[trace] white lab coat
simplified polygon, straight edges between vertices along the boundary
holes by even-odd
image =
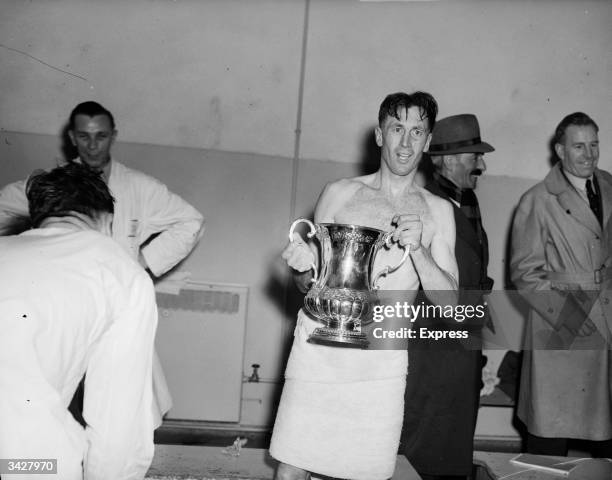
[[[115,200],[115,210],[112,237],[135,258],[138,258],[140,246],[155,233],[160,233],[141,249],[150,271],[157,277],[167,272],[190,253],[200,239],[203,232],[204,219],[198,211],[179,196],[173,193],[162,183],[154,178],[136,170],[129,168],[112,159],[108,186]],[[0,235],[11,234],[11,222],[16,219],[28,216],[28,205],[25,189],[26,181],[18,181],[4,187],[0,192]]]
[[[169,191],[165,185],[154,178],[136,170],[131,169],[112,159],[108,186],[115,200],[115,210],[112,227],[112,237],[136,260],[140,249],[151,272],[156,276],[164,274],[190,253],[200,239],[203,232],[204,219],[198,211],[179,196]],[[28,204],[25,192],[26,181],[20,181],[8,185],[0,191],[0,236],[12,233],[13,221],[23,217],[28,217]],[[154,409],[156,417],[156,426],[161,425],[163,415],[168,412],[172,405],[172,401],[159,359],[155,353],[153,370],[154,382]],[[140,246],[155,233],[160,233],[143,247]]]
[[[110,190],[115,199],[115,213],[113,223],[113,238],[117,241],[136,258],[140,247],[151,235],[160,232],[154,239],[141,249],[142,253],[151,272],[156,276],[164,274],[190,253],[202,236],[204,219],[198,211],[179,196],[169,191],[165,185],[154,178],[113,161],[108,184]]]
[[[48,479],[74,480],[143,479],[153,457],[152,370],[153,349],[157,320],[154,289],[150,278],[116,243],[97,232],[51,227],[31,230],[20,235],[0,238],[0,402],[0,458],[34,458],[57,459],[58,475],[44,475]],[[86,430],[76,422],[67,408],[84,372],[87,371],[83,415],[87,425]],[[5,475],[1,478],[27,479],[28,475]]]

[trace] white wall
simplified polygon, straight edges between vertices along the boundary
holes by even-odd
[[[4,130],[56,134],[72,105],[91,97],[100,101],[115,113],[123,141],[192,147],[293,157],[297,114],[302,40],[306,0],[130,0],[85,1],[73,0],[4,0],[0,5],[0,112],[0,125]],[[518,0],[508,1],[360,2],[356,0],[311,0],[309,4],[301,153],[306,158],[359,163],[364,134],[375,124],[378,105],[387,92],[420,89],[430,91],[439,100],[441,116],[469,111],[480,116],[484,136],[499,150],[490,156],[490,174],[541,178],[547,170],[547,142],[561,116],[576,110],[584,110],[600,123],[602,139],[612,137],[611,78],[612,4],[605,0]],[[602,166],[611,169],[612,157],[603,154]]]
[[[260,0],[254,2],[235,0],[189,1],[150,0],[103,0],[93,1],[65,0],[24,2],[20,0],[3,0],[0,6],[0,63],[3,67],[0,79],[2,126],[6,130],[53,134],[58,131],[71,107],[84,100],[95,99],[110,109],[117,118],[121,139],[133,142],[207,148],[288,156],[292,156],[304,2]],[[44,65],[27,55],[49,64]]]
[[[534,178],[542,178],[548,169],[548,141],[562,116],[577,110],[588,112],[599,124],[603,141],[612,136],[612,93],[609,87],[612,71],[610,48],[612,41],[612,3],[604,1],[538,0],[363,3],[350,0],[333,1],[313,0],[309,33],[304,116],[303,155],[307,157],[351,162],[360,157],[359,135],[375,124],[377,108],[384,95],[392,91],[421,89],[431,92],[440,103],[440,116],[472,111],[479,117],[483,135],[498,151],[487,156],[490,174]],[[611,155],[602,155],[602,165],[611,170]]]

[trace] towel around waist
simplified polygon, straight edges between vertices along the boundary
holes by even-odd
[[[326,383],[343,383],[367,381],[401,377],[407,375],[408,361],[408,355],[406,350],[375,350],[335,347],[313,344],[307,342],[310,333],[321,324],[313,320],[300,309],[294,335],[294,341],[284,377],[299,380]]]

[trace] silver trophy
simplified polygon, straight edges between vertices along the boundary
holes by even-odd
[[[328,345],[367,348],[369,342],[360,327],[371,322],[371,311],[373,306],[379,303],[377,294],[378,286],[377,282],[383,276],[396,271],[410,255],[407,247],[402,258],[395,267],[387,266],[372,277],[372,272],[376,255],[381,248],[390,245],[392,233],[372,228],[355,225],[328,223],[316,224],[306,219],[299,219],[294,221],[290,228],[289,238],[292,242],[294,230],[299,223],[307,223],[310,228],[308,238],[316,237],[320,245],[320,264],[318,272],[315,264],[310,265],[313,271],[313,283],[304,300],[305,310],[326,326],[316,328],[309,338],[309,342]]]

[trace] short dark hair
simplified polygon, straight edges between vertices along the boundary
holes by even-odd
[[[97,102],[92,101],[88,101],[79,104],[73,109],[70,115],[69,122],[69,129],[74,131],[75,125],[75,119],[77,115],[85,115],[89,117],[93,117],[99,115],[104,115],[108,117],[110,121],[112,130],[116,129],[115,128],[115,123],[114,118],[110,111]]]
[[[387,95],[380,106],[378,116],[379,126],[381,127],[387,117],[393,117],[398,119],[402,109],[407,110],[414,106],[420,108],[424,114],[421,119],[428,119],[429,129],[431,133],[435,124],[438,108],[437,102],[431,94],[424,92],[418,91],[411,94],[400,92]]]
[[[555,131],[553,143],[555,144],[559,143],[562,144],[565,139],[565,134],[568,127],[573,125],[578,126],[593,126],[596,132],[598,132],[599,128],[595,121],[586,114],[582,112],[575,112],[570,114],[563,118],[563,119],[556,128]]]
[[[85,165],[74,163],[70,163],[65,166],[55,168],[49,172],[35,172],[27,181],[26,190],[32,227],[37,229],[43,220],[49,217],[56,217],[69,216],[75,211],[94,219],[103,213],[114,213],[114,200],[100,173]]]

